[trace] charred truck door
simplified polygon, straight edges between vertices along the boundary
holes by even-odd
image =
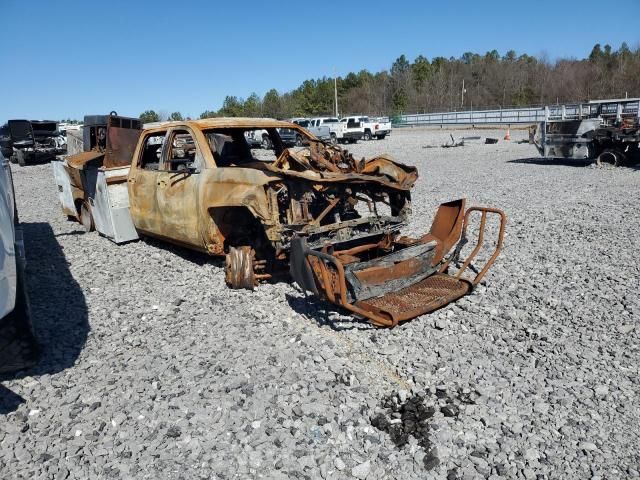
[[[202,162],[202,156],[199,151],[192,130],[184,127],[178,127],[169,131],[163,152],[163,159],[157,179],[156,198],[159,214],[163,219],[165,230],[164,235],[170,235],[173,241],[201,249],[203,244],[198,227],[198,204],[199,180]]]
[[[159,182],[160,173],[159,169],[162,158],[167,130],[145,132],[140,140],[138,149],[132,162],[128,178],[128,191],[131,216],[137,230],[152,235],[162,235],[162,222],[159,215],[155,192]]]

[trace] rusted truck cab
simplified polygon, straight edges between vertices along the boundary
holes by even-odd
[[[469,292],[482,277],[500,251],[505,219],[503,212],[475,207],[466,211],[463,200],[443,205],[436,216],[431,231],[416,239],[401,236],[401,229],[407,223],[411,209],[410,191],[418,177],[416,168],[395,162],[386,155],[357,159],[344,149],[324,143],[296,124],[268,119],[215,118],[195,121],[170,122],[142,132],[133,156],[127,182],[131,217],[138,232],[207,253],[226,257],[226,282],[233,288],[252,288],[262,279],[269,278],[278,265],[288,264],[292,278],[303,288],[382,326],[391,326],[439,307]],[[446,274],[450,265],[454,264],[460,252],[453,249],[463,237],[470,214],[478,210],[482,218],[478,246],[462,266],[460,274],[467,268],[480,247],[487,216],[496,212],[501,223],[498,241],[486,267],[472,280]],[[252,151],[246,139],[254,131],[267,132],[272,149]],[[304,138],[305,148],[286,148],[278,132],[283,129],[293,130]]]

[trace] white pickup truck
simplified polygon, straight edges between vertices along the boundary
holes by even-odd
[[[364,130],[360,127],[359,122],[349,122],[344,119],[339,119],[336,117],[318,117],[310,119],[310,126],[317,127],[324,125],[329,127],[330,132],[331,143],[353,143],[362,138],[364,134]]]
[[[361,120],[362,116],[348,116],[340,119],[340,121],[345,127],[345,132],[347,132],[349,136],[349,144],[363,138],[365,132],[364,125]]]
[[[389,119],[384,117],[376,118],[365,116],[361,116],[360,119],[361,124],[364,129],[364,133],[363,140],[370,140],[375,137],[379,140],[383,139],[391,133],[391,123]]]
[[[311,124],[311,120],[304,118],[294,118],[288,121],[290,121],[304,128],[312,134],[318,138],[324,141],[331,141],[331,131],[329,126],[325,125],[315,126]],[[295,141],[297,146],[302,146],[300,136],[298,135],[299,140]]]

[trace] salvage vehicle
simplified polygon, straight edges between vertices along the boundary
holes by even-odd
[[[234,118],[214,118],[192,121],[170,122],[141,131],[136,142],[127,136],[127,151],[137,142],[129,162],[127,180],[128,198],[117,203],[121,207],[126,204],[136,234],[153,237],[211,255],[225,257],[225,279],[228,287],[250,289],[288,268],[291,277],[303,288],[381,326],[391,326],[440,307],[472,291],[493,263],[501,248],[506,218],[500,210],[477,207],[466,209],[464,199],[444,204],[439,209],[430,232],[416,239],[400,235],[411,211],[411,189],[418,177],[417,169],[396,162],[384,155],[366,159],[356,159],[346,150],[324,143],[296,124],[268,119]],[[482,247],[487,217],[495,214],[500,222],[497,240],[490,258],[472,280],[462,276]],[[474,211],[481,217],[477,245],[455,274],[448,275],[449,267],[458,266],[462,246],[467,242],[467,226]],[[251,131],[266,132],[274,148],[254,157],[247,138]],[[279,134],[286,129],[304,136],[306,148],[286,148]],[[88,209],[93,212],[96,206],[88,201]],[[119,219],[126,214],[124,209],[118,213]],[[112,223],[114,231],[123,225]],[[119,242],[117,234],[107,236]]]
[[[530,143],[534,144],[543,157],[576,160],[595,160],[598,165],[606,163],[616,166],[621,165],[631,165],[640,162],[640,99],[626,99],[622,100],[610,100],[592,101],[584,104],[564,106],[562,112],[554,115],[549,113],[550,109],[546,107],[546,119],[530,131]]]
[[[3,253],[0,257],[0,373],[6,373],[24,369],[34,365],[38,357],[38,347],[32,329],[25,279],[25,269],[26,259],[23,240],[22,228],[19,223],[10,165],[4,156],[0,152],[0,241]]]
[[[229,287],[253,289],[260,280],[270,278],[279,264],[289,263],[290,274],[301,287],[381,326],[391,326],[440,307],[470,292],[492,265],[501,248],[506,218],[502,211],[477,206],[466,210],[464,200],[444,204],[439,209],[430,232],[416,239],[401,236],[401,228],[406,225],[410,211],[410,191],[417,178],[417,170],[384,156],[357,160],[345,150],[325,144],[297,125],[269,119],[212,119],[174,123],[142,132],[131,165],[128,181],[131,216],[138,232],[214,255],[225,256],[225,277]],[[496,215],[499,222],[499,233],[493,252],[486,264],[472,280],[462,276],[482,247],[488,215]],[[260,161],[253,157],[245,138],[247,130],[266,130],[274,147],[274,157],[268,161]],[[481,217],[477,245],[455,274],[449,275],[447,270],[459,260],[460,248],[466,241],[467,224],[475,211]],[[308,148],[287,150],[280,139],[279,129],[292,129],[304,135]],[[195,152],[187,158],[175,154],[175,138],[189,134],[196,145]]]
[[[25,166],[30,163],[49,161],[55,159],[55,155],[66,152],[66,142],[61,136],[57,129],[57,122],[53,121],[19,120],[9,120],[8,125],[12,148],[13,153],[10,159],[12,163],[17,163],[21,166]]]
[[[375,137],[376,139],[381,140],[391,133],[391,123],[389,119],[379,118],[370,118],[366,116],[360,117],[360,121],[364,131],[363,140],[370,140]]]

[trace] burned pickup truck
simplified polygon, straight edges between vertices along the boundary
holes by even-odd
[[[128,177],[128,202],[131,218],[137,232],[214,255],[226,257],[226,281],[230,287],[252,289],[260,282],[288,266],[291,276],[301,287],[381,326],[391,326],[440,307],[466,294],[480,281],[499,253],[504,231],[505,215],[497,210],[476,207],[465,210],[464,199],[441,206],[429,233],[415,239],[402,236],[401,231],[408,221],[411,205],[410,191],[418,177],[417,169],[395,162],[386,155],[357,160],[345,150],[324,143],[295,124],[267,119],[216,118],[196,121],[173,122],[141,132],[132,157]],[[482,246],[487,217],[496,214],[500,224],[496,245],[487,263],[471,281],[461,276]],[[460,250],[453,248],[466,242],[465,230],[473,211],[481,217],[478,244],[454,276],[446,270],[459,260]],[[274,149],[252,151],[246,140],[247,131],[266,130]],[[285,148],[278,129],[292,129],[305,138],[306,148]]]

